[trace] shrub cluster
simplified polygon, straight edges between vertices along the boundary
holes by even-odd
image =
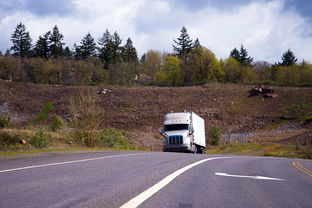
[[[7,117],[0,115],[0,128],[5,128],[10,126],[10,120],[11,122],[10,117]]]
[[[50,144],[51,138],[51,134],[47,133],[42,129],[38,129],[34,131],[9,131],[11,132],[1,131],[0,134],[0,148],[2,149],[13,148],[17,147],[23,143],[22,141],[26,142],[27,147],[31,147],[42,148],[46,147]]]
[[[214,125],[209,128],[207,134],[208,132],[208,135],[207,140],[208,138],[207,144],[210,144],[216,146],[220,144],[220,142],[222,130],[219,126],[215,125]]]

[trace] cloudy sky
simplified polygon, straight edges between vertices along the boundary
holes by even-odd
[[[117,31],[124,41],[130,36],[140,56],[150,49],[172,52],[173,39],[178,37],[182,26],[186,27],[192,39],[199,38],[202,45],[212,50],[218,58],[228,58],[230,50],[243,44],[251,56],[256,60],[265,60],[273,63],[279,61],[281,56],[288,48],[292,50],[300,61],[303,59],[312,63],[312,0],[0,0],[0,49],[4,51],[11,46],[10,37],[18,23],[22,22],[30,33],[34,44],[38,37],[50,30],[56,24],[64,36],[64,41],[71,49],[74,43],[79,43],[84,35],[89,32],[97,40],[106,29],[112,32]]]

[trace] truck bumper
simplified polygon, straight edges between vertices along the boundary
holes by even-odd
[[[166,152],[186,152],[191,150],[191,147],[189,145],[181,144],[179,145],[163,145],[163,151]]]

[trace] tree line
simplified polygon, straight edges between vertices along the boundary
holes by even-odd
[[[129,85],[138,83],[163,86],[178,86],[199,84],[215,82],[229,83],[272,84],[295,86],[312,86],[312,65],[304,61],[297,63],[297,59],[290,49],[283,54],[280,62],[273,64],[263,61],[254,62],[252,57],[248,55],[247,50],[242,44],[239,49],[235,48],[229,52],[229,58],[218,60],[213,52],[200,44],[198,37],[194,42],[184,26],[180,31],[180,36],[174,40],[172,45],[173,49],[172,53],[149,50],[139,59],[132,41],[129,37],[123,46],[121,38],[117,32],[111,33],[107,29],[97,41],[88,32],[82,39],[80,43],[75,44],[71,50],[63,41],[64,37],[56,25],[51,30],[40,36],[34,45],[25,25],[19,23],[11,35],[12,46],[4,55],[0,52],[0,78],[27,82],[55,84],[98,84]]]

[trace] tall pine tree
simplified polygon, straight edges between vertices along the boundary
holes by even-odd
[[[81,57],[82,59],[86,59],[90,57],[95,57],[96,55],[96,43],[95,43],[93,38],[89,32],[82,40],[81,43],[80,47]]]
[[[123,62],[133,62],[138,63],[138,59],[136,49],[134,48],[132,40],[129,38],[131,37],[129,37],[126,42],[127,43],[123,46],[122,50],[121,55]]]
[[[29,34],[30,33],[26,31],[26,28],[24,24],[21,23],[17,25],[14,32],[11,36],[11,40],[13,44],[14,45],[10,48],[14,51],[14,55],[18,55],[22,57],[29,56],[31,51],[32,43],[31,45],[32,40]]]
[[[107,28],[107,30],[103,34],[98,40],[98,43],[99,47],[97,47],[99,57],[104,65],[104,68],[107,69],[109,64],[111,63],[111,56],[110,56],[112,49],[112,37],[110,33]]]
[[[112,47],[112,51],[110,52],[112,52],[111,57],[112,55],[112,62],[113,64],[117,63],[121,61],[121,53],[122,47],[120,46],[122,41],[122,40],[118,34],[119,33],[115,32],[112,37],[112,41],[110,46],[108,47]]]
[[[193,48],[197,48],[201,47],[201,45],[198,38],[194,41],[193,46]]]
[[[182,60],[186,59],[187,54],[190,52],[193,47],[193,42],[190,38],[189,34],[187,33],[187,29],[183,26],[181,30],[180,29],[181,34],[180,35],[177,39],[178,40],[174,40],[174,43],[177,45],[173,45],[173,48],[174,50],[180,58],[184,59]]]
[[[50,31],[48,32],[42,36],[41,35],[36,43],[34,51],[35,54],[33,55],[38,56],[47,59],[49,57],[50,53],[50,42],[49,40],[51,33]]]
[[[279,65],[284,66],[292,66],[296,64],[297,60],[297,59],[292,51],[291,52],[289,48],[282,56],[282,63],[279,63]]]
[[[242,46],[244,45],[241,45],[240,52],[240,61],[238,61],[242,64],[249,65],[252,63],[253,59],[253,57],[252,59],[249,55],[248,57],[248,53],[247,50]]]
[[[230,53],[230,57],[234,59],[238,62],[240,62],[240,54],[238,50],[237,51],[236,46]]]
[[[242,44],[240,50],[236,49],[236,46],[230,53],[230,57],[235,59],[238,62],[244,65],[250,65],[252,63],[253,59],[252,57],[248,56],[248,52],[247,51],[243,46]]]
[[[63,54],[63,47],[64,43],[62,41],[64,37],[60,32],[56,24],[53,28],[52,32],[49,38],[50,44],[50,46],[51,56],[57,58],[55,57],[62,56]]]

